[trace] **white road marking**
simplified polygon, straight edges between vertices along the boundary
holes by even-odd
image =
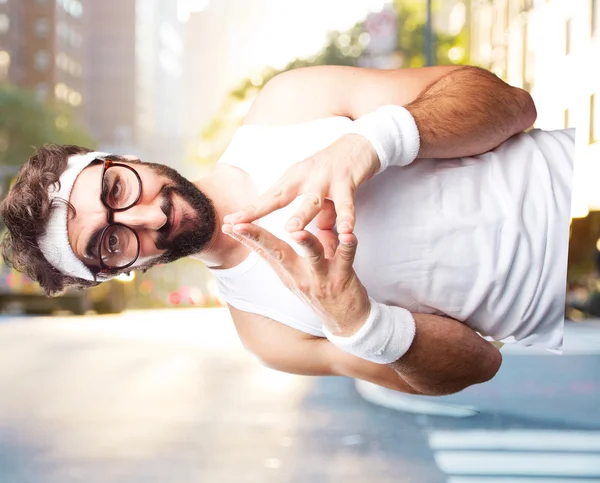
[[[439,468],[448,475],[518,475],[555,477],[556,476],[600,477],[600,454],[581,454],[541,453],[523,452],[517,453],[497,451],[438,451],[434,456]]]
[[[440,470],[447,475],[446,483],[584,483],[594,482],[600,483],[600,431],[542,430],[509,429],[511,430],[497,430],[433,431],[429,434],[429,444],[434,452],[434,458]]]
[[[600,451],[600,431],[559,431],[537,430],[524,430],[516,429],[502,431],[476,430],[460,432],[454,431],[436,431],[429,436],[429,443],[432,449],[440,450],[475,449],[480,450],[519,450],[542,451],[591,452]]]
[[[525,477],[497,477],[465,476],[460,476],[458,477],[450,477],[447,481],[447,483],[600,483],[600,479],[592,478],[594,479],[566,478],[553,478],[549,481],[547,478]]]

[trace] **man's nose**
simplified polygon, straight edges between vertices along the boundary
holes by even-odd
[[[128,226],[132,228],[136,228],[152,230],[158,230],[164,226],[168,220],[167,216],[158,205],[136,205],[124,211],[114,213],[114,221]]]

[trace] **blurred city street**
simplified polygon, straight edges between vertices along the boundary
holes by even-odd
[[[178,483],[182,482],[237,483],[413,482],[418,483],[559,483],[600,481],[600,323],[569,324],[564,357],[504,350],[504,365],[495,380],[453,396],[435,399],[435,404],[444,403],[471,413],[464,417],[438,416],[434,411],[402,412],[372,404],[360,396],[352,380],[344,378],[315,378],[287,375],[264,368],[242,349],[225,309],[132,311],[117,316],[57,317],[36,318],[4,316],[0,319],[0,483]]]

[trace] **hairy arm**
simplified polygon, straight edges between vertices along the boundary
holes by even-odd
[[[492,378],[500,367],[502,358],[498,350],[468,327],[452,319],[435,315],[413,314],[417,325],[417,336],[409,351],[398,361],[389,365],[377,364],[357,357],[342,351],[325,339],[307,335],[266,317],[241,311],[229,306],[236,328],[245,347],[259,358],[263,364],[274,369],[293,374],[331,376],[346,376],[368,381],[378,385],[411,394],[438,395],[455,393],[471,385],[485,382]]]
[[[472,329],[462,323],[450,318],[427,314],[413,314],[416,325],[415,339],[406,354],[389,366],[414,389],[424,394],[435,395],[451,394],[474,384],[486,382],[495,376],[502,363],[502,357],[498,349],[475,333]]]
[[[415,100],[405,106],[414,117],[422,140],[418,158],[451,158],[476,155],[491,150],[512,136],[532,126],[537,116],[536,108],[530,95],[524,90],[510,86],[488,71],[472,67],[464,67],[450,72],[435,80],[421,92]]]
[[[346,116],[354,120],[387,104],[404,105],[415,118],[421,137],[420,158],[449,158],[476,155],[493,149],[513,135],[532,126],[537,115],[533,101],[526,91],[509,85],[488,71],[474,66],[442,66],[408,69],[384,70],[329,66],[296,69],[279,75],[269,81],[252,107],[245,121],[248,124],[288,124],[307,121],[330,116]]]

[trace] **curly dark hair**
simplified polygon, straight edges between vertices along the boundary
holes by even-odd
[[[0,215],[7,229],[0,246],[1,253],[7,265],[13,267],[38,282],[48,296],[59,294],[69,287],[86,288],[98,285],[98,283],[65,275],[52,266],[44,257],[37,243],[37,239],[45,233],[46,223],[54,204],[60,200],[51,201],[48,196],[48,187],[57,182],[66,168],[69,156],[88,153],[89,149],[77,146],[48,144],[41,147],[20,169],[15,182],[0,205]]]

